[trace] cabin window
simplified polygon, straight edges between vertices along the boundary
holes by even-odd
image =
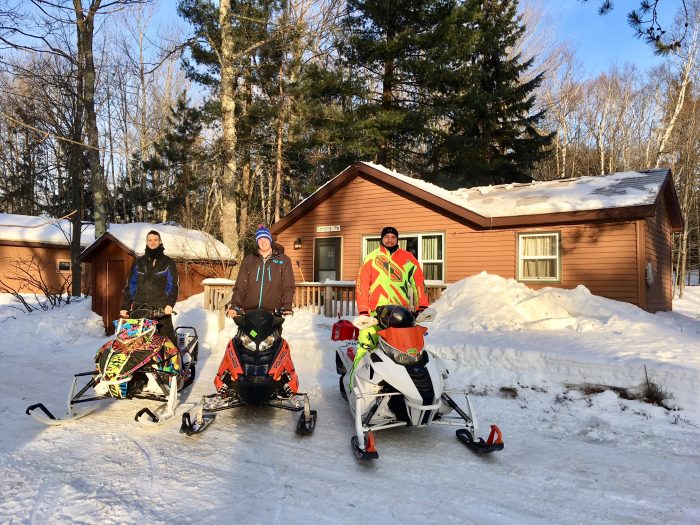
[[[520,281],[560,281],[561,258],[560,241],[560,235],[557,231],[548,233],[518,233],[518,277]]]
[[[67,273],[71,272],[71,261],[69,260],[61,260],[57,261],[57,271],[60,273]]]
[[[434,284],[444,282],[444,233],[416,233],[402,234],[401,232],[399,240],[399,247],[412,253],[419,262],[423,271],[426,284]],[[363,239],[363,259],[371,252],[379,247],[381,240],[379,236],[365,236]]]

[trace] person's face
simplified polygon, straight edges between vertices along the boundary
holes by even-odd
[[[156,249],[161,243],[160,237],[157,235],[153,234],[149,234],[146,241],[147,243],[147,247],[150,249]]]
[[[271,244],[268,238],[260,238],[258,241],[258,247],[261,252],[265,253],[271,250]]]
[[[391,248],[397,245],[398,241],[398,237],[395,234],[391,233],[387,233],[382,239],[382,243],[387,247]]]

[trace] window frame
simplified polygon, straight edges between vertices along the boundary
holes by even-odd
[[[62,274],[67,273],[71,273],[72,271],[72,263],[70,259],[57,259],[56,262],[56,270],[57,272]],[[68,267],[69,266],[68,270],[62,270],[60,269],[61,263],[68,263]]]
[[[549,230],[547,231],[535,231],[517,232],[516,252],[517,278],[518,282],[531,283],[562,283],[562,251],[561,240],[562,236],[560,230]],[[521,248],[522,244],[521,239],[535,237],[552,237],[553,235],[556,240],[556,256],[539,256],[535,257],[531,256],[524,258]],[[537,278],[523,277],[523,262],[527,260],[556,260],[556,277]]]
[[[445,244],[446,236],[444,231],[429,231],[417,233],[410,232],[408,233],[400,233],[400,238],[414,237],[418,238],[418,242],[417,249],[418,253],[416,258],[421,266],[422,271],[425,263],[442,264],[442,279],[438,280],[431,280],[425,279],[424,283],[427,285],[440,285],[445,284],[446,268],[446,246]],[[442,254],[442,260],[438,259],[422,260],[422,237],[439,236],[441,239],[443,256]],[[367,245],[367,240],[381,240],[380,236],[376,234],[364,234],[362,237],[361,248],[362,262],[368,254]]]

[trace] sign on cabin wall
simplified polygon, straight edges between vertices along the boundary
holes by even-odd
[[[339,225],[327,225],[323,226],[318,226],[316,227],[316,231],[317,233],[328,232],[337,232],[341,231],[341,226]]]

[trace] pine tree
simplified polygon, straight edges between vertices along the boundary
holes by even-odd
[[[365,149],[374,161],[407,173],[420,173],[423,159],[421,139],[427,122],[427,108],[423,104],[422,90],[417,75],[428,68],[426,49],[436,37],[434,33],[440,22],[454,7],[455,2],[451,0],[430,1],[400,0],[389,2],[381,0],[349,0],[347,14],[342,25],[348,37],[344,52],[348,68],[359,75],[364,84],[364,90],[356,94],[360,102],[354,109],[353,127],[365,138]]]
[[[153,180],[153,172],[159,171],[167,182],[168,191],[167,195],[152,195],[152,197],[163,201],[168,214],[168,219],[179,223],[189,228],[202,227],[197,218],[200,213],[196,213],[204,203],[201,192],[206,192],[211,183],[209,169],[197,169],[202,167],[200,163],[204,155],[200,144],[201,140],[200,135],[203,129],[202,114],[200,110],[189,107],[186,95],[183,91],[179,96],[168,120],[170,129],[162,139],[155,144],[155,155],[143,162],[143,169],[149,174],[148,179]]]
[[[523,74],[532,65],[533,59],[523,60],[519,54],[510,55],[525,29],[517,14],[517,0],[468,0],[456,8],[437,34],[441,37],[430,50],[431,62],[436,66],[434,70],[425,72],[425,84],[433,98],[433,139],[428,141],[428,155],[433,168],[428,178],[446,188],[530,181],[529,173],[534,163],[547,156],[553,135],[543,135],[535,128],[544,115],[543,111],[533,112],[535,100],[534,92],[543,79],[541,74],[528,81],[521,81]]]

